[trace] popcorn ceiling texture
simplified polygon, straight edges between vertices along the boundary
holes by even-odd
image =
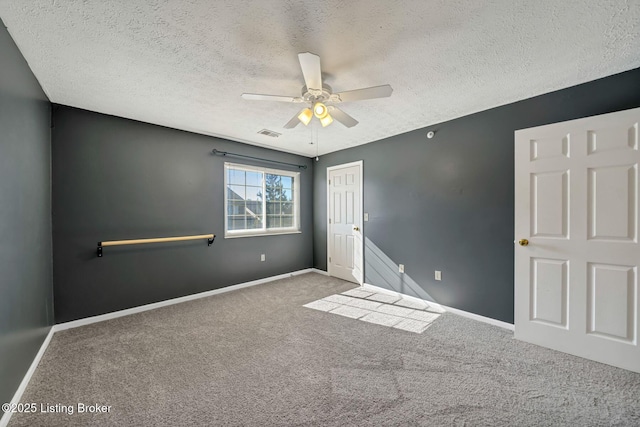
[[[52,102],[310,156],[362,144],[631,69],[640,67],[640,1],[543,0],[532,2],[505,0],[417,0],[291,1],[269,0],[174,0],[102,1],[44,0],[24,1],[0,0],[0,16]],[[296,54],[307,50],[320,55],[325,80],[336,92],[390,83],[395,91],[390,98],[340,104],[343,109],[361,123],[349,130],[337,122],[327,128],[300,125],[289,131],[283,125],[301,109],[301,104],[244,101],[239,95],[245,92],[299,96],[303,81]],[[264,127],[284,134],[276,139],[257,134]]]

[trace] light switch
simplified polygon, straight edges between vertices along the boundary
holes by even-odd
[[[365,222],[369,220],[369,214],[365,212],[364,215],[364,220]]]
[[[440,281],[442,280],[441,275],[441,271],[437,271],[436,269],[435,274],[435,280]]]

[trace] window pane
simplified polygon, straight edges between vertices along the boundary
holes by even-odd
[[[276,173],[268,173],[263,170],[244,170],[240,165],[237,170],[228,165],[227,170],[227,186],[225,195],[227,208],[227,230],[231,231],[268,229],[276,231],[280,229],[291,229],[299,223],[297,215],[299,215],[297,200],[292,200],[295,196],[293,190],[299,175],[293,177]],[[255,235],[251,233],[247,235]]]
[[[245,202],[243,201],[239,201],[229,200],[227,204],[227,211],[228,215],[244,215],[245,207]]]
[[[283,188],[292,189],[293,182],[293,178],[292,177],[282,176],[281,179],[282,184]]]
[[[255,186],[262,187],[262,183],[263,175],[261,172],[251,172],[247,171],[246,174],[246,185],[251,186]]]
[[[267,214],[280,214],[281,212],[281,206],[280,202],[267,202]]]
[[[281,183],[281,178],[283,178],[279,175],[273,174],[266,174],[265,178],[266,182],[266,185],[280,185]]]
[[[246,204],[246,208],[244,212],[241,213],[244,213],[250,216],[260,216],[262,213],[262,202],[256,201],[247,201]]]
[[[257,201],[261,201],[262,199],[262,189],[261,187],[257,187],[247,186],[246,189],[245,199],[248,200]]]
[[[273,187],[266,187],[266,192],[265,196],[267,202],[279,201],[280,199],[280,192],[277,188]]]
[[[280,228],[281,226],[281,220],[280,216],[276,216],[268,215],[267,218],[267,228]]]
[[[235,216],[231,217],[232,216],[228,217],[228,229],[231,230],[241,230],[245,229],[245,217],[243,216]]]
[[[267,202],[279,201],[279,196],[274,192],[273,188],[271,188],[267,187],[265,196]]]
[[[247,216],[247,223],[246,228],[249,229],[258,229],[262,228],[262,222],[260,218],[253,217],[249,216]]]
[[[280,176],[271,174],[267,174],[265,178],[266,196],[266,201],[275,201],[280,200],[282,188]]]
[[[234,184],[245,185],[245,171],[232,169],[228,169],[228,184]]]
[[[243,186],[233,185],[229,185],[228,188],[228,199],[244,200],[245,196],[245,187]]]
[[[284,214],[289,215],[293,215],[294,206],[293,203],[289,202],[283,202],[281,205],[281,213]]]
[[[283,216],[281,222],[282,220],[282,227],[293,227],[293,216]]]

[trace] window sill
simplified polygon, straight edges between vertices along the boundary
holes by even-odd
[[[231,233],[225,233],[224,239],[237,238],[251,237],[270,236],[285,235],[292,234],[301,234],[302,232],[298,230],[293,230],[289,231],[270,232],[254,233],[237,233],[239,234]]]

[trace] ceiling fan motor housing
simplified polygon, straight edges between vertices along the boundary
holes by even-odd
[[[332,88],[327,84],[323,84],[322,90],[308,89],[306,85],[302,87],[301,91],[303,100],[304,102],[308,102],[314,104],[317,102],[323,102],[331,101],[332,92]]]

